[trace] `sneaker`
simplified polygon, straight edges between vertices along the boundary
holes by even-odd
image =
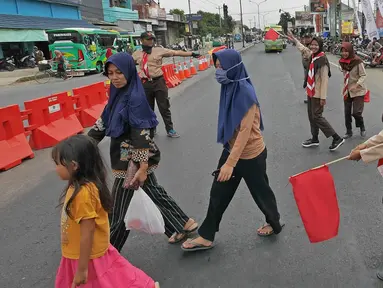
[[[348,139],[352,137],[353,135],[352,131],[347,131],[344,137],[342,138],[344,139]]]
[[[307,104],[308,102],[308,100],[304,100],[304,103]]]
[[[334,139],[330,147],[329,146],[330,151],[334,151],[338,149],[340,146],[344,144],[345,140],[342,138],[338,138],[340,139]]]
[[[172,129],[168,131],[167,136],[171,138],[178,138],[181,136],[173,129]]]
[[[302,144],[302,146],[306,148],[319,146],[319,140],[307,139],[309,140],[304,141]]]
[[[360,132],[361,137],[364,138],[366,137],[366,133],[365,129],[361,129]]]

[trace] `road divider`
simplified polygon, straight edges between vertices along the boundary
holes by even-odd
[[[26,136],[28,136],[32,133],[24,130],[23,121],[25,118],[21,113],[20,109],[18,105],[10,105],[12,106],[1,107],[0,110],[0,170],[7,170],[12,168],[22,163],[22,160],[30,158],[34,158],[34,154],[27,140]]]

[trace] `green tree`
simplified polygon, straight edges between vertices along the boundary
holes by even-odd
[[[205,36],[211,33],[213,37],[217,37],[222,35],[223,33],[224,35],[224,29],[220,27],[220,18],[219,14],[215,13],[206,12],[202,11],[198,11],[197,14],[202,16],[202,20],[198,21],[198,26],[197,33],[202,36]],[[221,23],[224,24],[224,22],[221,18]]]
[[[243,29],[246,31],[250,31],[250,29],[247,25],[243,25]]]
[[[284,32],[285,33],[287,33],[288,27],[288,22],[292,22],[293,26],[295,23],[295,18],[293,17],[291,17],[290,13],[286,12],[284,12],[280,14],[280,20],[278,24],[279,25],[281,25]]]

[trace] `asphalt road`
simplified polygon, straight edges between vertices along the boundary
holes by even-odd
[[[226,288],[239,287],[301,288],[338,287],[356,288],[383,287],[375,277],[375,269],[383,262],[382,187],[383,181],[376,171],[376,166],[343,161],[330,168],[336,183],[338,199],[341,211],[341,224],[338,238],[319,244],[310,244],[305,233],[288,181],[289,176],[345,155],[361,140],[357,135],[333,154],[328,151],[331,140],[320,136],[321,146],[317,149],[303,149],[299,143],[310,136],[302,85],[302,68],[299,54],[291,46],[281,54],[265,54],[261,45],[244,52],[243,59],[256,89],[261,105],[265,126],[264,134],[269,153],[268,170],[271,185],[277,197],[281,214],[286,224],[285,230],[277,237],[263,238],[257,237],[256,230],[264,221],[262,215],[254,203],[245,185],[241,186],[224,216],[214,249],[203,253],[184,254],[177,245],[168,245],[164,237],[133,232],[123,250],[123,255],[166,287]],[[13,288],[52,287],[60,256],[59,210],[55,207],[64,184],[55,174],[48,150],[37,152],[36,158],[0,175],[1,190],[0,197],[0,287]],[[163,128],[156,139],[164,157],[156,175],[160,182],[190,216],[202,222],[206,212],[212,178],[210,174],[214,170],[222,148],[216,144],[217,109],[220,87],[215,83],[213,69],[200,75],[187,89],[171,89],[173,116],[176,128],[181,135],[181,139],[167,139]],[[339,133],[344,133],[342,99],[340,95],[342,79],[340,71],[333,69],[325,115]],[[365,114],[368,136],[378,133],[383,126],[380,120],[383,104],[380,91],[372,87],[371,104],[367,104]],[[108,142],[104,141],[99,146],[107,156]]]

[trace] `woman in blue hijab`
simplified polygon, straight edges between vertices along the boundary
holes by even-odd
[[[244,179],[254,200],[266,218],[266,224],[261,226],[257,231],[259,236],[269,236],[273,234],[279,234],[282,230],[275,195],[270,187],[266,169],[267,152],[261,132],[264,128],[259,103],[253,86],[242,61],[240,54],[236,50],[228,49],[212,54],[216,69],[216,79],[221,86],[217,135],[217,141],[223,145],[224,149],[218,164],[218,169],[213,172],[214,180],[210,193],[210,200],[206,218],[198,231],[199,237],[192,239],[188,239],[182,246],[182,250],[189,251],[208,250],[214,246],[215,235],[219,230],[220,222],[225,211],[232,199],[242,179]]]
[[[158,123],[156,116],[149,105],[133,59],[128,53],[117,53],[109,58],[105,65],[105,74],[111,81],[110,96],[102,114],[88,134],[92,138],[99,142],[106,136],[111,138],[110,151],[111,165],[115,179],[112,191],[114,202],[114,207],[110,217],[110,234],[111,244],[120,252],[129,234],[125,227],[124,219],[134,192],[140,185],[162,213],[165,223],[165,233],[169,238],[169,243],[177,243],[198,228],[198,224],[192,219],[187,216],[157,181],[154,171],[160,160],[160,152],[153,140],[153,132]]]

